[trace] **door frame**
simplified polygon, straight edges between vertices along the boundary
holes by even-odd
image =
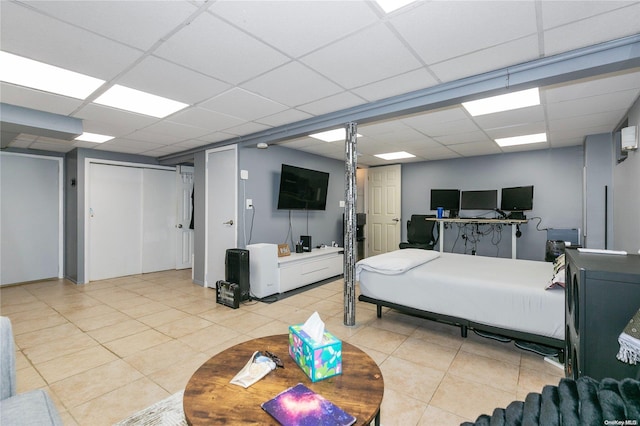
[[[185,206],[182,193],[183,175],[187,174],[191,175],[191,192],[190,196],[191,200],[187,202],[188,207],[187,209],[191,214],[189,218],[193,216],[193,209],[191,208],[193,199],[192,197],[195,183],[195,170],[194,166],[188,166],[178,165],[176,168],[176,187],[177,213],[176,238],[176,270],[193,268],[194,238],[194,230],[188,228],[188,224],[185,232],[185,224],[181,221],[185,216],[178,213],[184,213]],[[184,232],[188,233],[189,256],[188,265],[178,260],[184,257],[178,253],[184,253]],[[192,277],[193,280],[193,272]]]
[[[88,284],[90,281],[90,256],[89,252],[90,242],[90,222],[89,218],[90,210],[90,191],[91,187],[90,176],[90,168],[91,164],[98,164],[129,167],[155,169],[171,171],[175,172],[176,168],[174,167],[140,163],[109,160],[85,157],[84,172],[85,179],[84,192],[84,205],[83,209],[84,221],[84,277],[83,284]]]
[[[238,148],[236,144],[222,147],[210,149],[205,151],[205,210],[204,214],[205,220],[205,236],[209,234],[210,228],[209,220],[210,192],[208,185],[209,179],[209,155],[213,153],[232,150],[233,154],[234,160],[233,164],[235,172],[231,178],[233,186],[233,197],[234,215],[233,220],[235,224],[234,229],[234,236],[235,246],[237,246],[238,238],[238,166]],[[210,248],[209,247],[209,238],[205,237],[204,260],[204,276],[203,283],[205,288],[209,288],[209,271],[208,269]]]
[[[13,156],[28,157],[48,160],[57,161],[58,163],[58,274],[57,278],[61,279],[64,278],[64,159],[61,157],[42,155],[19,153],[9,152],[1,152],[1,155],[6,156]]]

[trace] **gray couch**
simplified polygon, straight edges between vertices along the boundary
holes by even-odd
[[[0,317],[0,424],[9,426],[24,425],[63,425],[55,406],[47,393],[43,390],[37,390],[16,394],[16,379],[15,350],[11,323],[8,317]]]

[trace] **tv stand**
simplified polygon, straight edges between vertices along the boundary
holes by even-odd
[[[344,262],[344,248],[338,247],[314,248],[311,252],[292,253],[288,256],[277,257],[277,244],[254,244],[246,246],[250,253],[250,285],[252,295],[261,298],[274,294],[282,293],[329,278],[343,274]]]

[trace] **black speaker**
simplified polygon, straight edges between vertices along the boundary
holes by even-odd
[[[300,237],[300,239],[302,242],[303,253],[304,252],[311,252],[312,250],[312,240],[311,236],[304,236],[304,235]]]
[[[237,249],[227,249],[225,259],[225,281],[237,284],[240,289],[240,301],[247,300],[250,298],[250,281],[249,250],[235,248]]]
[[[633,365],[622,362],[616,358],[619,348],[618,337],[638,309],[640,298],[640,256],[636,255],[621,256],[606,254],[580,253],[575,249],[566,249],[565,326],[565,372],[567,377],[576,379],[582,376],[588,376],[598,380],[609,377],[619,380],[629,377],[640,380],[640,365]]]

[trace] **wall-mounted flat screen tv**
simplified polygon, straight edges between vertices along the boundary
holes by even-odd
[[[501,209],[508,211],[527,211],[533,209],[533,186],[521,186],[517,187],[502,188],[501,197]]]
[[[460,206],[460,190],[456,189],[431,189],[430,208],[431,210],[435,210],[439,207],[442,207],[444,210],[455,211],[459,210]]]
[[[281,171],[277,208],[287,210],[325,210],[326,206],[329,176],[329,173],[282,164]]]
[[[461,196],[461,202],[460,207],[464,210],[493,210],[497,208],[497,190],[480,190],[478,191],[462,191]]]

